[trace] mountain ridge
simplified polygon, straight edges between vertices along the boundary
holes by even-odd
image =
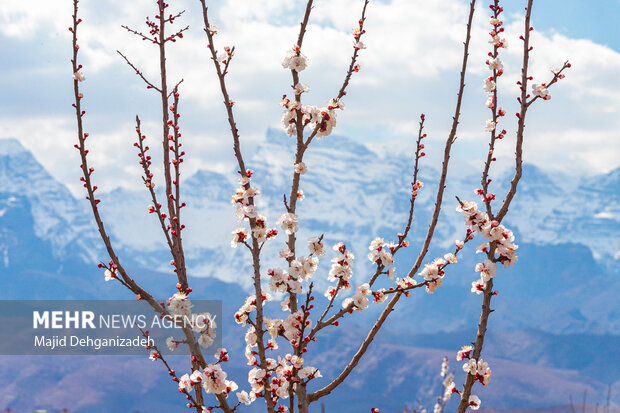
[[[612,400],[620,403],[620,367],[613,358],[620,334],[620,278],[607,260],[617,245],[618,220],[612,207],[617,197],[617,171],[592,179],[583,179],[569,194],[540,168],[524,164],[525,177],[506,221],[516,234],[520,259],[513,269],[501,271],[496,278],[499,293],[485,350],[495,373],[490,387],[479,394],[485,405],[501,408],[563,404],[571,393],[603,394],[608,384],[612,384]],[[105,259],[86,201],[74,199],[66,188],[52,179],[28,152],[14,148],[0,153],[0,184],[0,200],[0,297],[6,299],[72,299],[131,298],[123,288],[106,283],[94,260]],[[467,245],[459,264],[449,268],[444,283],[432,297],[422,292],[402,301],[360,366],[368,383],[352,378],[327,400],[329,410],[365,411],[388,391],[404,396],[379,407],[384,411],[397,411],[405,401],[413,407],[418,396],[430,407],[437,390],[439,368],[443,355],[449,355],[455,370],[454,351],[474,338],[480,298],[469,292],[477,256],[472,252],[476,245]],[[300,203],[300,249],[305,250],[305,238],[325,232],[327,244],[344,240],[356,253],[354,282],[360,282],[371,266],[366,257],[368,241],[378,235],[390,240],[403,227],[408,207],[411,161],[407,154],[378,153],[342,137],[321,140],[307,158],[309,170],[301,184],[308,197]],[[183,410],[173,385],[170,394],[154,390],[171,384],[147,358],[98,360],[99,375],[92,373],[92,362],[77,359],[16,360],[0,356],[0,386],[10,391],[0,398],[0,406],[17,407],[30,396],[20,390],[34,384],[49,389],[45,407],[66,408],[78,390],[85,400],[76,412],[122,411],[123,407]],[[226,317],[221,326],[230,354],[242,354],[244,330],[233,325],[231,315],[244,300],[251,271],[245,250],[228,247],[235,219],[229,199],[235,188],[234,176],[201,170],[185,179],[187,260],[195,296],[223,299]],[[147,192],[118,189],[104,194],[100,208],[120,257],[131,274],[162,300],[174,292],[175,280],[157,222],[145,209],[151,202]],[[282,195],[291,176],[292,140],[274,129],[266,144],[254,153],[250,165],[256,165],[255,183],[263,189],[258,205],[272,227],[282,209]],[[373,304],[365,311],[342,320],[351,327],[322,336],[313,355],[324,366],[325,379],[335,376],[357,347],[381,306]],[[464,227],[451,199],[453,193],[471,194],[477,183],[473,175],[462,176],[452,171],[436,240],[431,246],[427,261],[446,252],[456,238],[462,239]],[[425,166],[420,173],[426,185],[418,197],[410,247],[397,257],[397,274],[406,273],[424,234],[434,199],[433,166]],[[284,265],[276,256],[283,243],[280,237],[265,248],[264,268]],[[317,306],[322,303],[330,250],[316,274]],[[236,359],[230,364],[231,376],[247,390],[245,360]],[[108,379],[99,384],[99,377],[112,374],[124,383],[133,383],[139,390],[127,391]],[[133,371],[144,368],[154,378],[147,383],[134,380]],[[495,180],[498,188],[508,183],[509,171]],[[278,301],[268,304],[269,311],[279,311]],[[597,213],[612,212],[611,218],[596,218]],[[140,403],[147,394],[153,397],[147,406]],[[598,249],[601,237],[607,237],[607,244]],[[386,371],[399,371],[398,377],[391,377]],[[111,391],[117,398],[104,397]],[[507,391],[514,396],[501,397]]]

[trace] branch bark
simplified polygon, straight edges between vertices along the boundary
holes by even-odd
[[[463,57],[456,107],[451,130],[446,141],[444,152],[444,160],[442,166],[442,172],[437,193],[435,208],[423,247],[418,256],[416,262],[408,274],[411,278],[417,272],[426,254],[436,226],[439,216],[448,168],[451,147],[455,140],[459,121],[461,107],[465,84],[465,75],[467,66],[469,45],[471,37],[471,31],[473,16],[475,8],[475,0],[471,0],[470,6]],[[350,362],[345,368],[334,380],[324,387],[308,395],[309,402],[313,402],[329,394],[343,382],[354,369],[372,342],[403,293],[396,292],[372,327],[367,336],[362,343]]]

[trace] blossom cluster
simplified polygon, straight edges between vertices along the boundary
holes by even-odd
[[[347,290],[351,288],[349,281],[353,275],[352,264],[354,260],[354,256],[346,247],[342,242],[338,242],[332,248],[339,253],[331,259],[332,265],[329,272],[328,280],[332,282],[337,281],[337,286],[330,286],[324,294],[330,300],[337,295],[339,289],[345,289]]]
[[[424,185],[422,181],[418,180],[412,184],[412,192],[411,194],[412,198],[416,198],[417,196],[417,191],[422,188],[423,188]],[[420,149],[423,149],[424,145],[422,144],[419,145]],[[421,151],[420,156],[423,156],[424,152],[422,152]]]
[[[294,259],[289,262],[289,268],[288,272],[279,268],[267,270],[267,274],[270,278],[269,285],[272,292],[291,292],[299,295],[303,291],[301,281],[310,281],[318,267],[319,259],[312,256],[306,257],[302,256]]]
[[[449,373],[444,379],[442,385],[443,383],[444,392],[442,396],[442,401],[444,404],[448,402],[451,398],[452,394],[456,392],[456,386],[454,380],[454,375],[453,373]]]
[[[465,372],[474,376],[477,381],[486,386],[489,383],[491,375],[491,370],[487,362],[485,362],[481,359],[477,360],[473,359],[469,359],[462,367]]]
[[[535,96],[540,98],[544,100],[550,100],[551,96],[548,90],[548,86],[545,82],[541,84],[532,84],[532,94]],[[563,68],[561,69],[555,68],[551,70],[554,76],[554,80],[560,80],[565,78],[565,76],[562,72]],[[566,63],[564,67],[571,67],[570,63]]]
[[[358,27],[353,29],[352,30],[351,35],[352,33],[354,39],[353,42],[353,46],[355,50],[359,50],[364,49],[366,48],[365,44],[360,40],[362,35],[366,33],[366,32],[363,28],[364,19],[360,19],[358,22]]]
[[[268,229],[266,218],[263,214],[258,214],[254,200],[260,193],[260,189],[256,187],[252,187],[250,179],[253,173],[249,168],[239,180],[240,185],[231,198],[231,203],[237,207],[237,217],[239,221],[249,220],[253,220],[254,224],[251,229],[253,237],[260,243],[264,242],[275,237],[278,231],[274,228]],[[232,232],[231,247],[236,248],[239,243],[245,243],[250,236],[248,230],[240,226]]]
[[[240,221],[245,219],[256,218],[257,214],[256,206],[254,204],[254,198],[260,194],[260,189],[256,187],[252,187],[250,184],[250,179],[253,173],[251,170],[246,170],[245,175],[238,179],[240,185],[232,196],[231,199],[231,203],[237,206],[237,216]]]
[[[256,302],[257,304],[256,296],[253,294],[247,297],[245,302],[234,315],[235,321],[240,325],[244,326],[248,323],[250,314],[256,310]],[[270,300],[271,296],[267,293],[263,291],[261,298],[263,303]]]
[[[376,238],[372,240],[369,246],[369,250],[371,251],[368,255],[368,259],[372,262],[387,267],[391,266],[394,262],[393,253],[396,247],[396,246],[393,242],[387,243],[381,238]]]
[[[368,296],[372,294],[372,292],[368,283],[362,283],[364,284],[357,285],[356,288],[355,294],[351,297],[345,299],[342,304],[343,308],[347,308],[351,304],[353,304],[353,308],[357,311],[361,311],[366,308],[367,308],[369,303]]]
[[[435,258],[431,263],[425,264],[423,269],[420,273],[424,278],[427,283],[426,285],[426,289],[429,294],[434,292],[442,284],[443,276],[446,274],[443,268],[447,262],[444,258]]]
[[[178,381],[179,391],[184,392],[189,394],[192,391],[195,384],[200,384],[207,393],[228,395],[229,393],[238,389],[237,384],[233,381],[227,380],[227,373],[224,371],[219,363],[228,360],[228,352],[224,349],[218,349],[215,356],[218,360],[218,363],[207,364],[202,370],[196,370],[189,374],[184,374]]]
[[[463,371],[469,375],[474,376],[474,379],[485,386],[489,383],[492,373],[488,363],[481,359],[477,360],[471,357],[474,348],[471,345],[464,346],[457,352],[456,359],[458,361],[466,360],[462,367]],[[472,410],[478,410],[481,404],[479,397],[475,395],[471,395],[468,401],[469,405]],[[449,385],[450,391],[455,392],[455,388],[454,383],[451,378]],[[446,387],[446,392],[448,391],[448,387]]]
[[[274,406],[279,399],[287,399],[291,388],[295,389],[300,380],[322,377],[319,370],[313,367],[308,366],[304,367],[304,359],[296,355],[287,354],[283,357],[278,357],[278,361],[269,357],[266,361],[267,369],[256,367],[249,371],[248,378],[251,388],[250,392],[243,391],[236,393],[239,402],[244,404],[249,405],[259,397],[265,395],[265,385],[269,383],[269,392]],[[277,411],[282,412],[287,410],[285,406],[280,405]]]
[[[109,266],[104,273],[104,279],[106,282],[118,277],[117,273],[118,269],[117,270],[117,265],[112,262],[114,261],[109,261]],[[101,268],[105,268],[103,264],[99,264],[100,269]]]
[[[532,87],[532,92],[534,96],[537,96],[544,100],[548,100],[552,98],[548,91],[547,86],[544,82],[543,84],[533,84]]]
[[[319,237],[313,237],[308,240],[308,249],[311,255],[316,256],[321,256],[325,254],[325,247],[322,241]]]
[[[208,313],[192,313],[193,303],[192,305],[186,292],[179,291],[167,300],[166,305],[172,317],[176,319],[182,317],[182,323],[190,327],[193,332],[199,334],[198,343],[201,347],[206,348],[210,347],[213,343],[215,339],[217,325],[215,321],[215,317]],[[172,351],[177,347],[180,341],[175,340],[170,336],[166,341],[168,348]]]
[[[282,66],[284,69],[288,69],[292,70],[296,72],[300,72],[304,70],[307,66],[307,57],[301,53],[300,46],[295,45],[290,49],[288,50],[286,55],[282,62]]]
[[[166,303],[169,311],[172,315],[181,316],[187,317],[191,315],[191,309],[193,306],[186,293],[179,291],[169,298]]]
[[[298,219],[296,215],[292,213],[288,212],[283,214],[279,217],[278,222],[287,235],[291,235],[295,233],[299,230]]]
[[[300,338],[303,334],[304,329],[312,327],[312,321],[305,316],[304,312],[300,311],[289,314],[285,319],[267,319],[266,322],[267,332],[270,334],[271,338],[268,343],[268,348],[277,349],[278,347],[276,340],[279,337],[283,337],[294,347],[299,346],[300,342]]]
[[[469,398],[468,403],[471,410],[477,410],[480,408],[481,402],[480,398],[479,397],[475,395],[471,395]]]
[[[439,257],[435,258],[432,262],[426,264],[419,274],[423,276],[427,294],[433,294],[439,286],[441,286],[445,272],[444,270],[447,265],[456,264],[458,260],[456,253],[446,253],[443,258]],[[398,288],[403,289],[410,289],[419,285],[410,277],[408,276],[396,281]],[[457,253],[462,247],[457,240]]]
[[[331,99],[325,108],[311,105],[302,105],[300,95],[309,91],[309,87],[297,81],[297,74],[305,69],[308,64],[308,58],[302,53],[300,45],[294,45],[287,53],[282,62],[282,68],[293,71],[293,77],[296,83],[292,86],[295,99],[291,100],[284,95],[280,104],[284,107],[282,122],[287,133],[291,136],[296,136],[304,128],[309,125],[313,135],[320,137],[325,137],[331,134],[333,129],[336,125],[336,114],[335,109],[344,109],[344,104],[339,99],[346,94],[343,88],[336,99]],[[359,26],[352,30],[353,40],[353,47],[355,52],[347,78],[354,72],[360,72],[360,65],[355,63],[358,50],[367,48],[361,40],[361,36],[366,32],[363,28],[364,18],[358,21]]]
[[[275,406],[279,399],[285,399],[289,397],[289,390],[302,380],[309,380],[314,378],[321,377],[319,370],[309,366],[304,366],[304,359],[298,355],[287,354],[283,357],[278,357],[277,361],[272,358],[265,358],[265,368],[260,367],[254,348],[258,346],[258,336],[254,326],[250,324],[245,336],[246,348],[245,353],[249,366],[254,366],[248,374],[248,381],[251,387],[251,392],[242,391],[237,393],[239,402],[248,405],[259,397],[270,397]],[[298,348],[301,343],[301,337],[305,329],[311,327],[312,323],[303,311],[298,311],[288,315],[285,319],[265,319],[266,332],[271,336],[265,348],[273,350],[278,349],[277,338],[282,337],[289,341],[293,347]],[[243,324],[247,321],[247,315],[256,307],[256,301],[251,296],[238,312],[235,317],[238,323]],[[269,392],[264,392],[268,383]]]
[[[340,100],[331,99],[325,107],[319,107],[312,105],[304,105],[298,100],[290,100],[284,95],[280,103],[284,108],[281,120],[288,135],[293,136],[297,135],[297,124],[298,114],[302,118],[302,128],[309,126],[318,138],[329,136],[336,125],[336,109],[344,110],[345,106]],[[301,92],[309,90],[304,86],[296,85],[295,90],[295,94],[299,95]]]
[[[229,62],[232,58],[234,55],[234,49],[233,49],[228,46],[224,46],[224,51],[217,54],[217,60],[223,64],[229,63]]]
[[[513,232],[497,221],[490,221],[488,215],[478,210],[478,205],[474,202],[463,202],[457,206],[456,210],[462,213],[465,219],[465,223],[473,232],[469,234],[473,238],[474,232],[479,233],[489,241],[484,243],[477,247],[477,252],[488,252],[492,242],[495,247],[495,253],[492,259],[487,258],[484,262],[476,264],[475,271],[480,273],[481,279],[472,283],[472,291],[480,295],[486,287],[486,283],[497,274],[497,267],[496,262],[500,262],[505,268],[513,265],[517,260],[516,250],[519,247],[513,242],[515,238]]]

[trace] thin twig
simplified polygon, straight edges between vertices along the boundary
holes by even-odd
[[[232,107],[233,105],[228,93],[225,79],[225,75],[218,61],[213,35],[208,17],[208,9],[204,0],[199,0],[202,7],[203,20],[205,33],[208,41],[208,45],[215,68],[228,117],[228,120],[233,140],[233,148],[239,167],[239,173],[243,179],[247,177],[247,171],[240,146],[239,134],[236,124]],[[249,218],[251,231],[252,249],[253,281],[256,300],[256,320],[255,329],[257,336],[257,343],[260,366],[263,370],[267,370],[266,351],[264,340],[264,335],[263,296],[261,284],[260,255],[260,246],[254,231],[256,227],[256,218]],[[274,407],[270,399],[265,396],[265,402],[269,413],[275,413]],[[269,381],[267,380],[265,384],[265,395],[269,394]],[[248,182],[243,185],[246,190],[250,188],[250,183]],[[249,197],[249,204],[254,205],[253,197]]]
[[[523,135],[527,106],[526,105],[529,55],[530,48],[529,43],[531,28],[530,30],[530,23],[533,0],[528,0],[524,24],[525,24],[524,35],[523,39],[524,45],[522,73],[521,106],[518,125],[516,151],[516,170],[515,175],[511,183],[511,187],[499,213],[496,215],[496,220],[500,223],[507,212],[512,199],[516,193],[517,185],[521,177],[522,161],[522,149]],[[471,359],[479,360],[483,348],[489,316],[493,310],[490,308],[491,300],[494,294],[493,289],[493,279],[489,279],[483,291],[483,300],[476,338]],[[471,395],[471,391],[476,379],[474,375],[468,374],[464,384],[457,412],[464,413],[469,406],[469,399]],[[495,260],[495,242],[491,242],[487,254],[487,258],[493,261]],[[487,207],[490,212],[490,202],[486,201]],[[488,161],[485,167],[485,172],[488,172]]]
[[[161,93],[161,90],[146,78],[142,72],[122,53],[118,50],[116,51],[135,72],[147,85],[148,88],[153,89],[160,93]]]
[[[437,220],[438,220],[447,172],[451,146],[456,138],[456,134],[462,99],[464,91],[469,46],[471,35],[472,22],[475,6],[475,0],[472,0],[468,19],[466,39],[464,45],[463,61],[461,70],[459,92],[458,92],[456,108],[451,131],[446,141],[446,145],[444,153],[444,159],[434,212],[431,224],[427,233],[427,238],[418,258],[414,266],[409,273],[410,277],[416,273],[426,253],[432,237]],[[400,292],[395,294],[384,309],[355,354],[349,363],[345,368],[334,380],[324,387],[308,395],[308,399],[311,403],[329,394],[346,379],[356,366],[374,339],[377,333],[391,312],[403,293]]]

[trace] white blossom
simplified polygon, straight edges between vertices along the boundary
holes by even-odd
[[[481,401],[478,396],[474,395],[471,395],[468,400],[470,408],[473,410],[478,410],[480,406],[481,402]]]
[[[278,220],[281,225],[283,230],[289,235],[293,234],[298,231],[299,227],[298,226],[298,221],[297,216],[291,213],[283,213]]]
[[[249,395],[246,391],[240,391],[242,392],[237,392],[236,395],[238,399],[239,402],[244,404],[246,405],[250,405],[256,398],[253,392],[252,391]]]
[[[285,69],[295,70],[293,71],[299,72],[303,71],[307,66],[307,59],[304,55],[299,52],[299,48],[296,44],[292,49],[288,51],[286,56],[282,62],[282,67]]]
[[[302,175],[305,174],[308,170],[308,169],[304,162],[300,162],[300,163],[295,164],[294,168],[295,172]]]
[[[73,75],[73,79],[79,81],[77,82],[82,82],[86,79],[85,78],[84,74],[80,71],[76,71]]]
[[[305,92],[307,92],[309,91],[309,87],[307,85],[299,83],[297,83],[294,88],[294,91],[295,95],[299,95]]]
[[[110,269],[106,270],[104,274],[104,278],[106,282],[111,280],[116,277],[116,276],[115,272],[111,271],[109,270]]]
[[[206,393],[210,393],[219,394],[225,392],[228,386],[227,379],[226,381],[227,374],[224,372],[219,364],[208,364],[203,370],[204,374],[202,377],[202,386]]]
[[[166,339],[166,344],[170,351],[174,351],[178,346],[178,342],[171,336]]]
[[[172,315],[189,316],[191,312],[191,309],[193,306],[185,293],[178,292],[168,299],[167,303],[168,309]]]
[[[497,58],[491,59],[488,62],[488,66],[490,70],[503,71],[503,64],[500,58],[498,56]]]
[[[249,238],[249,234],[247,230],[243,228],[238,228],[232,232],[232,239],[230,244],[232,248],[236,248],[238,244],[244,242]]]
[[[539,97],[545,100],[549,100],[551,97],[546,86],[543,84],[533,84],[532,87],[532,92],[534,95]]]
[[[456,360],[459,361],[463,360],[465,358],[469,358],[472,351],[473,351],[473,347],[470,345],[466,345],[468,346],[463,346],[457,353]]]
[[[192,391],[192,382],[191,382],[189,374],[185,374],[179,378],[179,391],[183,391],[184,390],[188,392]]]
[[[308,240],[308,247],[310,254],[312,254],[316,256],[321,256],[325,254],[325,249],[324,245],[321,240],[317,237],[313,237]]]
[[[493,92],[496,88],[496,84],[492,77],[490,77],[485,79],[484,80],[484,88],[485,92],[489,93]]]

